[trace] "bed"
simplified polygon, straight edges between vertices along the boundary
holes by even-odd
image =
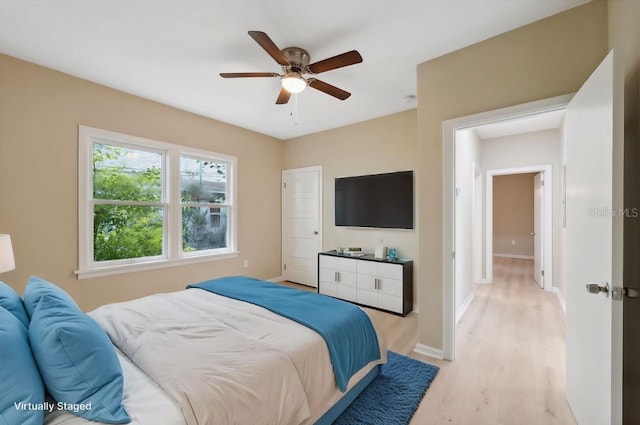
[[[378,373],[379,366],[386,362],[386,347],[380,334],[374,330],[376,357],[340,379],[334,349],[318,331],[286,317],[289,306],[299,303],[286,301],[289,291],[312,302],[322,295],[286,288],[279,303],[284,306],[284,312],[276,313],[271,305],[261,306],[261,295],[248,300],[240,296],[211,292],[206,288],[195,286],[179,292],[157,294],[131,301],[103,306],[89,313],[106,332],[114,346],[123,372],[124,384],[123,405],[131,419],[131,424],[193,425],[198,424],[330,424]],[[64,411],[55,410],[45,415],[44,425],[86,425],[92,422]],[[246,284],[275,287],[279,292],[283,286],[236,276],[226,283],[233,290],[241,280]],[[348,352],[362,352],[362,341],[352,346],[338,349]]]

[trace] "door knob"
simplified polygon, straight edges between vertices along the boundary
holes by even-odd
[[[590,283],[586,284],[586,289],[589,293],[593,294],[597,294],[601,292],[605,293],[608,298],[609,292],[609,285],[606,281],[604,284],[592,283]]]
[[[632,298],[636,298],[640,297],[640,291],[634,288],[626,287],[614,287],[612,290],[612,299],[618,301],[622,301],[623,297]]]
[[[318,231],[313,231],[314,236],[315,235],[318,235]]]
[[[529,234],[533,236],[536,234],[533,232],[532,232]]]

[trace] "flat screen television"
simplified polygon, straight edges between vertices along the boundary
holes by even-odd
[[[335,226],[381,228],[400,229],[414,229],[414,191],[413,171],[403,171],[390,173],[339,178],[335,179]]]

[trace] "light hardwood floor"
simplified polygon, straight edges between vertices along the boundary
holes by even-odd
[[[439,366],[440,370],[409,425],[574,425],[575,421],[565,399],[565,352],[564,315],[556,296],[539,288],[532,278],[532,260],[497,259],[494,265],[494,284],[475,286],[475,297],[456,329],[456,360],[451,362],[434,359],[413,352],[417,339],[417,314],[413,313],[404,318],[371,309],[367,309],[376,327],[382,331],[390,350]]]

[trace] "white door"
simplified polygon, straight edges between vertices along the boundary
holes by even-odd
[[[543,236],[543,188],[544,190],[542,173],[539,173],[534,176],[534,227],[533,231],[534,253],[534,279],[540,288],[544,288],[544,278],[542,265],[543,263],[543,244],[542,240]]]
[[[613,144],[614,67],[613,54],[610,53],[574,97],[567,108],[566,119],[567,156],[566,175],[567,272],[566,295],[566,359],[567,399],[579,425],[621,425],[621,364],[622,334],[617,322],[621,316],[622,302],[613,300],[604,293],[591,294],[586,291],[586,284],[593,283],[621,286],[621,263],[615,255],[621,254],[622,242],[613,212],[620,206],[616,195],[622,183],[619,174],[622,168],[612,166],[619,163],[619,147]],[[612,184],[617,180],[616,193]]]
[[[282,176],[283,183],[282,196],[282,276],[286,280],[310,286],[317,287],[317,255],[322,249],[322,226],[321,221],[322,201],[322,167],[308,167],[283,171]]]

